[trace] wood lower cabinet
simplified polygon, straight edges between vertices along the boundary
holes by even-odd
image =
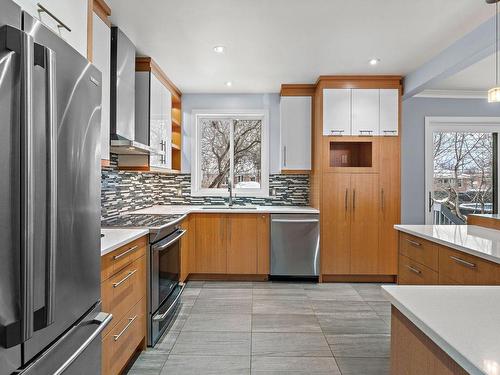
[[[196,227],[195,232],[195,273],[218,273],[225,274],[227,270],[226,229],[226,216],[217,214],[195,214]]]
[[[500,285],[500,265],[463,252],[452,249],[407,233],[399,232],[399,273],[398,284],[407,284],[434,285],[438,284],[445,285]]]
[[[147,238],[142,237],[105,255],[101,258],[101,294],[103,311],[111,313],[114,317],[102,335],[102,374],[107,375],[113,375],[120,374],[136,351],[145,348],[146,326],[146,260]]]
[[[257,235],[258,231],[258,215],[252,214],[235,214],[227,217],[227,274],[257,274],[257,261],[258,239]]]
[[[379,211],[378,182],[378,174],[361,173],[357,174],[348,174],[332,173],[323,175],[323,190],[329,192],[329,200],[325,204],[322,214],[322,273],[337,275],[369,275],[378,273],[378,248],[379,224],[377,219]]]
[[[267,275],[269,271],[269,215],[248,213],[226,214],[217,213],[199,214],[192,214],[192,218],[189,224],[189,230],[194,234],[188,239],[191,259],[187,262],[188,271],[183,272],[185,273],[211,275]]]

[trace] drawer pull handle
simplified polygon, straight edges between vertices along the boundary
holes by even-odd
[[[476,268],[476,264],[466,261],[460,258],[454,256],[450,256],[451,259],[460,264],[470,268]]]
[[[112,284],[113,288],[115,288],[122,284],[124,282],[128,279],[134,274],[138,271],[137,270],[136,268],[135,270],[131,271],[121,280],[117,282]]]
[[[138,247],[139,246],[134,246],[132,247],[120,254],[113,257],[114,260],[117,260],[130,253],[131,252],[135,251]]]
[[[421,246],[421,243],[408,239],[406,239],[407,242],[415,246]]]
[[[126,331],[137,318],[139,316],[135,315],[133,318],[129,318],[129,322],[127,324],[123,329],[121,332],[116,335],[112,336],[114,337],[114,341],[117,341]]]
[[[409,265],[406,265],[407,268],[411,271],[417,274],[421,274],[423,272],[418,269]]]

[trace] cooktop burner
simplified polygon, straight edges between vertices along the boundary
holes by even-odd
[[[171,215],[149,214],[125,214],[117,217],[104,220],[100,223],[102,227],[125,227],[148,228],[152,229],[155,228],[159,228],[168,225],[177,220],[181,218],[184,215]]]

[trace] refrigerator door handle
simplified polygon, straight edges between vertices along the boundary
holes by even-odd
[[[112,314],[101,312],[94,318],[93,323],[98,324],[98,326],[96,329],[85,341],[61,366],[52,374],[54,375],[59,375],[63,373],[85,350],[92,342],[93,340],[97,338],[106,327],[113,318]]]
[[[34,301],[33,292],[34,288],[33,267],[34,245],[34,196],[35,190],[33,174],[33,111],[32,107],[33,91],[34,43],[32,37],[26,33],[11,26],[6,25],[0,28],[0,47],[18,54],[20,59],[20,125],[21,141],[20,145],[21,151],[21,202],[21,224],[22,228],[20,242],[20,310],[21,314],[20,335],[19,339],[11,337],[7,340],[9,343],[7,347],[26,341],[32,337],[34,329],[33,317]]]
[[[55,301],[56,258],[57,244],[57,119],[56,76],[55,70],[56,60],[56,56],[55,52],[48,48],[39,44],[35,43],[34,48],[35,53],[34,64],[44,68],[46,85],[45,90],[45,96],[46,100],[45,107],[46,132],[47,152],[46,158],[47,170],[46,182],[47,188],[47,215],[46,220],[47,224],[46,249],[45,302],[46,310],[45,323],[46,327],[54,323]]]

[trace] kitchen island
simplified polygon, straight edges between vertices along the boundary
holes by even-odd
[[[500,375],[500,341],[498,337],[500,330],[500,287],[496,286],[383,286],[384,293],[392,305],[391,373],[412,375],[423,374],[430,375],[457,374]]]

